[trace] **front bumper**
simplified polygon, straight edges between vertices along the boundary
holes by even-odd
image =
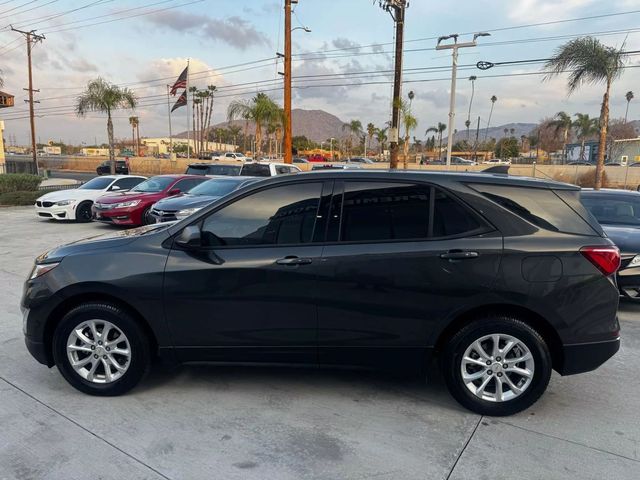
[[[621,295],[628,298],[636,300],[640,300],[640,267],[633,267],[629,268],[624,268],[619,271],[617,275],[617,282]]]
[[[121,225],[125,225],[136,226],[141,224],[140,218],[140,214],[138,211],[138,207],[120,208],[115,209],[103,208],[98,208],[94,205],[92,208],[92,213],[93,219],[100,222]]]
[[[36,215],[40,218],[45,218],[59,220],[75,220],[75,212],[76,204],[74,203],[70,205],[64,206],[58,206],[54,205],[47,207],[43,206],[43,202],[39,202],[41,203],[40,207],[36,202],[35,207]]]
[[[160,210],[153,208],[150,213],[155,220],[155,223],[159,223],[172,222],[177,220],[176,215],[177,211],[171,210]]]
[[[620,337],[612,340],[579,344],[563,345],[562,350],[563,360],[561,368],[557,371],[562,375],[572,375],[591,371],[596,369],[604,363],[616,353],[620,347]]]
[[[54,363],[46,348],[45,344],[43,342],[39,342],[28,336],[25,336],[25,344],[30,354],[40,363],[49,367],[53,367]]]

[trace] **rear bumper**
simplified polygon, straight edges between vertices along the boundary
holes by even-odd
[[[620,349],[620,337],[607,341],[567,345],[563,345],[563,358],[562,367],[557,371],[562,375],[570,375],[582,373],[595,370],[615,354]]]

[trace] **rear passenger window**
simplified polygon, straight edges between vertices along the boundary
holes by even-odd
[[[456,236],[470,232],[476,231],[483,227],[477,216],[472,213],[451,197],[439,189],[435,189],[434,200],[433,233],[433,237],[443,237]]]
[[[470,186],[501,206],[531,223],[543,229],[558,232],[593,236],[597,234],[592,227],[571,208],[557,195],[551,189],[519,187],[500,185],[489,185],[475,184]]]

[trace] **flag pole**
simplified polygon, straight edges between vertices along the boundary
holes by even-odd
[[[169,132],[170,145],[169,147],[170,159],[173,160],[173,150],[172,133],[171,114],[170,87],[170,85],[167,85],[167,90],[168,110]]]
[[[186,102],[187,111],[186,109],[187,117],[187,160],[190,160],[190,137],[189,114],[189,98],[188,94],[189,90],[189,66],[190,60],[188,58],[187,69],[186,92],[185,90],[187,103]]]

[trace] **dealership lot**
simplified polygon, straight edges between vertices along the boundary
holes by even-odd
[[[35,257],[52,246],[114,230],[106,225],[57,223],[36,219],[32,208],[0,209],[0,285],[0,426],[0,478],[79,478],[88,475],[99,478],[354,479],[572,478],[633,479],[640,470],[640,417],[637,413],[640,379],[637,369],[640,346],[640,307],[625,303],[621,309],[623,344],[621,351],[601,368],[589,374],[562,378],[554,374],[547,393],[534,407],[518,415],[500,419],[484,418],[467,412],[455,403],[437,377],[431,384],[372,373],[201,366],[185,366],[172,370],[156,367],[148,380],[128,395],[117,398],[93,398],[73,390],[54,369],[49,370],[32,360],[23,345],[19,304],[22,284]]]

